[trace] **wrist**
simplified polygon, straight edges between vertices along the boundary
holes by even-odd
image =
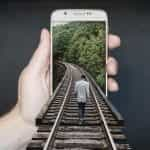
[[[27,121],[29,120],[25,118],[22,113],[20,109],[19,104],[17,104],[14,108],[12,114],[13,112],[14,117],[16,117],[19,122],[25,127],[32,129],[35,129],[36,127],[35,123],[33,122]]]
[[[18,104],[16,104],[14,108],[12,110],[2,117],[0,119],[1,126],[3,126],[7,125],[7,122],[11,122],[15,124],[18,124],[24,127],[32,129],[34,129],[37,127],[33,124],[32,124],[25,120],[21,114],[20,109]]]
[[[31,139],[34,133],[36,132],[37,128],[35,125],[32,125],[25,121],[22,117],[20,113],[18,105],[17,105],[12,109],[13,110],[4,116],[5,117],[0,118],[0,140],[2,144],[0,145],[0,149],[10,149],[14,150],[17,149],[23,145],[27,145],[28,143]],[[19,144],[18,142],[19,140]]]

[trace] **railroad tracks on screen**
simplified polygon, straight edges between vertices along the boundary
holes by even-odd
[[[32,140],[27,147],[27,150],[127,150],[131,149],[129,145],[126,137],[123,132],[124,126],[124,120],[120,114],[110,102],[90,74],[84,70],[80,67],[72,64],[65,63],[63,64],[66,68],[65,74],[64,76],[54,92],[53,96],[50,99],[48,103],[44,106],[36,120],[36,124],[38,127],[37,133],[32,137]],[[85,111],[85,118],[83,124],[79,124],[78,106],[76,98],[74,92],[74,86],[76,81],[80,78],[81,74],[85,75],[90,84],[90,96],[86,104]]]

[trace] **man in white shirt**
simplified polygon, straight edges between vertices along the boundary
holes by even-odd
[[[75,86],[75,90],[74,90],[77,97],[77,100],[79,108],[79,113],[80,123],[83,123],[85,109],[85,105],[89,96],[89,82],[86,81],[86,79],[85,75],[81,75],[81,80],[77,81],[76,80]]]

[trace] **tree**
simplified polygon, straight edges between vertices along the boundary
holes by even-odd
[[[95,22],[70,22],[70,23],[62,25],[56,26],[54,28],[54,39],[53,37],[54,48],[55,54],[60,54],[63,60],[77,64],[78,64],[85,68],[95,79],[98,84],[103,88],[105,88],[105,25],[102,21],[101,23]]]

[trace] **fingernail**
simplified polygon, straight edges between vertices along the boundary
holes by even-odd
[[[41,34],[40,40],[43,41],[44,40],[46,36],[46,32],[45,29],[42,29]]]

